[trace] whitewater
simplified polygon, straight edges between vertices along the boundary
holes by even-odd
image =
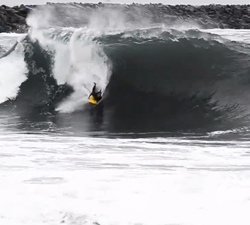
[[[115,11],[110,11],[94,14],[83,25],[84,15],[78,21],[66,16],[57,21],[51,8],[32,13],[26,20],[30,27],[28,34],[0,33],[0,223],[7,225],[54,225],[58,224],[75,225],[223,225],[249,225],[250,189],[249,86],[250,30],[218,29],[204,29],[192,23],[174,24],[170,27],[163,24],[152,24],[146,21],[135,24],[126,20],[127,16]],[[93,111],[89,109],[87,100],[94,81],[104,92],[104,106]]]

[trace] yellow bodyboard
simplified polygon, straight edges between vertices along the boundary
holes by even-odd
[[[89,100],[88,98],[88,102],[93,104],[97,104],[97,102],[93,96],[94,95],[90,95]]]

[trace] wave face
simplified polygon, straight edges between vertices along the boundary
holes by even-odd
[[[187,29],[178,28],[176,23],[171,28],[162,23],[156,24],[126,23],[126,15],[119,17],[125,20],[114,21],[118,12],[102,11],[101,15],[95,13],[89,16],[84,28],[67,28],[67,19],[58,21],[60,27],[52,26],[55,14],[48,13],[39,25],[40,12],[45,12],[44,8],[40,11],[33,12],[27,20],[31,27],[30,33],[17,43],[9,52],[2,50],[3,57],[0,61],[0,70],[10,62],[19,65],[18,71],[9,68],[18,85],[10,81],[4,85],[11,90],[11,94],[3,90],[0,96],[3,107],[16,111],[23,116],[53,114],[56,118],[53,122],[59,126],[77,126],[81,129],[91,129],[87,126],[79,127],[79,123],[85,123],[102,124],[96,128],[112,132],[177,131],[209,131],[219,129],[228,129],[245,125],[248,120],[249,110],[249,104],[250,44],[243,38],[250,34],[247,30],[235,41],[235,30],[205,30],[195,27]],[[92,118],[87,109],[87,98],[94,82],[104,91],[103,109],[96,109],[100,114],[94,113],[98,120]],[[75,24],[79,27],[80,18]],[[74,22],[70,17],[70,26]]]
[[[138,129],[144,128],[162,130],[194,129],[203,127],[207,129],[233,122],[240,118],[244,118],[248,112],[248,91],[250,67],[247,63],[249,59],[249,45],[234,43],[222,39],[218,36],[195,30],[190,30],[182,32],[174,30],[166,31],[148,30],[133,33],[131,37],[123,38],[129,34],[123,34],[110,37],[101,38],[106,53],[113,63],[113,73],[109,85],[109,104],[114,107],[113,117],[119,121],[127,121],[123,124],[125,128],[138,126]],[[156,38],[149,35],[152,31],[158,33]]]

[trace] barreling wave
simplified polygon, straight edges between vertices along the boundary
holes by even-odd
[[[22,113],[38,112],[43,114],[52,113],[61,114],[67,112],[73,118],[76,111],[80,111],[83,118],[86,112],[82,111],[87,103],[87,97],[94,81],[105,91],[104,98],[104,110],[102,115],[105,122],[105,129],[109,131],[169,131],[206,129],[204,130],[222,129],[241,124],[246,122],[249,114],[249,104],[250,44],[230,41],[218,35],[196,29],[186,30],[167,29],[165,26],[140,29],[132,29],[120,31],[110,30],[104,33],[84,28],[79,29],[71,28],[52,28],[38,31],[28,35],[21,41],[24,51],[23,55],[27,71],[25,81],[20,84],[16,97],[4,102],[2,106],[9,106]],[[16,45],[3,58],[9,58],[17,45]]]
[[[247,118],[249,110],[248,104],[249,100],[249,76],[250,68],[248,63],[250,50],[249,45],[228,41],[216,35],[201,32],[197,30],[180,31],[174,30],[159,32],[159,30],[145,30],[141,33],[137,31],[132,34],[125,33],[112,36],[103,37],[99,39],[103,44],[106,53],[111,60],[113,65],[112,76],[108,86],[109,96],[106,102],[113,108],[112,120],[117,120],[114,124],[129,130],[130,127],[149,130],[162,130],[197,129],[202,128],[211,129],[229,126],[233,123],[242,121]],[[152,35],[156,32],[157,36]]]

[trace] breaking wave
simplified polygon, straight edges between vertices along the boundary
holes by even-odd
[[[12,91],[1,90],[1,101],[3,107],[25,114],[33,112],[40,114],[55,114],[61,122],[66,114],[73,120],[84,121],[86,112],[87,98],[94,82],[96,82],[104,92],[104,106],[101,116],[104,121],[104,129],[110,131],[159,131],[196,130],[203,129],[207,130],[224,129],[234,126],[240,126],[248,121],[249,109],[249,81],[250,66],[249,61],[250,47],[249,43],[232,41],[208,30],[196,29],[179,29],[160,24],[143,27],[137,26],[133,28],[129,26],[125,29],[121,29],[121,20],[116,28],[113,17],[111,29],[103,29],[106,24],[93,28],[93,23],[98,24],[97,20],[92,20],[91,26],[76,28],[48,26],[44,24],[40,28],[32,13],[28,21],[33,29],[9,51],[1,51],[4,55],[0,60],[0,67],[1,75],[4,70],[12,71],[15,75],[9,75],[15,78],[15,85],[12,80],[5,80],[5,86]],[[6,68],[6,64],[14,63],[17,68]]]

